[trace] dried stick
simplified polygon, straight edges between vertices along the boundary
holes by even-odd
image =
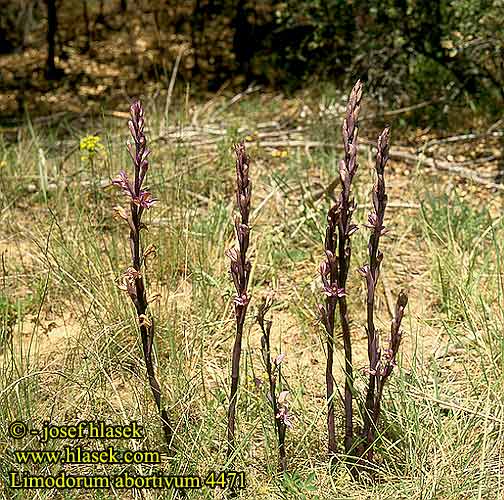
[[[249,244],[250,228],[248,224],[250,212],[251,190],[252,186],[249,177],[249,160],[243,142],[234,146],[236,157],[236,201],[240,216],[235,218],[235,227],[238,246],[227,251],[226,255],[231,259],[230,270],[237,294],[234,300],[236,324],[236,332],[232,358],[232,366],[230,399],[228,411],[227,438],[228,449],[227,458],[229,459],[235,450],[235,433],[236,403],[239,379],[239,369],[241,353],[241,347],[245,317],[249,300],[247,289],[251,268],[251,264],[246,255]]]
[[[144,110],[139,100],[135,101],[130,108],[131,119],[127,122],[134,144],[128,143],[128,150],[134,165],[134,179],[132,184],[124,170],[120,172],[118,178],[112,181],[113,185],[120,187],[130,200],[130,214],[123,207],[116,207],[116,214],[128,223],[130,230],[130,244],[132,264],[123,275],[120,288],[127,291],[137,311],[148,380],[157,407],[159,411],[165,439],[170,450],[173,436],[173,429],[166,409],[162,407],[160,385],[156,378],[152,352],[154,333],[154,319],[147,314],[148,305],[142,272],[142,266],[147,255],[155,251],[154,247],[149,246],[141,257],[141,245],[140,230],[146,226],[141,221],[144,210],[150,208],[156,201],[148,191],[141,189],[148,169],[148,157],[150,153],[144,131],[145,122],[144,117]]]

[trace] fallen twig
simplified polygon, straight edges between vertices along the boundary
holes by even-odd
[[[392,116],[405,113],[435,104],[439,103],[443,99],[433,99],[428,101],[424,101],[416,104],[404,107],[389,111],[386,111],[366,116],[361,119],[361,121],[365,121],[386,116]]]
[[[504,420],[493,415],[489,414],[486,415],[472,409],[464,407],[453,402],[445,401],[431,396],[427,396],[414,390],[409,392],[410,396],[419,401],[429,401],[437,404],[443,408],[455,410],[482,418],[502,425],[504,424]]]
[[[495,189],[500,191],[504,191],[504,185],[493,182],[486,179],[475,173],[471,170],[459,164],[437,160],[419,155],[409,153],[394,151],[390,151],[390,159],[399,159],[406,162],[418,164],[424,164],[435,170],[441,170],[446,172],[455,174],[463,178],[465,178],[489,188]]]
[[[475,140],[488,137],[502,137],[504,134],[504,132],[500,131],[488,131],[484,133],[473,133],[458,135],[453,136],[429,141],[422,146],[417,149],[417,152],[425,151],[435,146],[445,144],[459,142],[463,142]]]

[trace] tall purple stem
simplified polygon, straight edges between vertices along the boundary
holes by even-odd
[[[339,165],[341,191],[336,203],[328,212],[324,248],[327,259],[319,266],[326,296],[325,306],[319,306],[327,334],[326,391],[328,410],[328,446],[330,456],[336,453],[335,421],[334,410],[334,378],[333,374],[335,313],[338,304],[345,356],[345,392],[344,399],[345,421],[344,447],[347,454],[351,452],[353,444],[353,376],[351,338],[345,291],[351,255],[351,244],[350,237],[358,227],[352,223],[352,215],[355,209],[355,204],[351,194],[351,184],[357,170],[358,120],[362,95],[362,83],[358,80],[352,89],[348,102],[342,129],[344,156]]]
[[[382,357],[377,331],[374,322],[375,296],[383,254],[379,249],[380,239],[387,231],[384,225],[384,219],[387,202],[386,188],[384,174],[389,155],[390,130],[387,126],[380,135],[377,142],[377,152],[375,165],[376,177],[372,193],[373,211],[369,214],[367,227],[371,230],[368,245],[369,262],[358,270],[366,280],[367,290],[367,325],[366,330],[368,342],[369,378],[365,406],[363,429],[362,433],[367,452],[367,458],[370,462],[373,457],[373,445],[375,438],[375,431],[379,417],[380,405],[384,385],[394,366],[401,339],[400,325],[407,301],[407,296],[401,292],[397,301],[396,314],[392,324],[390,345]]]
[[[147,315],[148,305],[142,271],[141,241],[140,232],[144,226],[141,221],[144,210],[151,208],[156,201],[149,192],[141,188],[149,166],[148,158],[150,151],[147,146],[147,142],[144,130],[145,126],[144,109],[139,101],[135,101],[130,108],[131,119],[127,122],[134,144],[129,143],[127,147],[134,166],[134,178],[132,184],[125,172],[121,171],[117,179],[113,180],[112,184],[121,188],[130,201],[130,211],[129,215],[123,208],[117,210],[120,217],[127,221],[130,229],[130,245],[132,265],[124,274],[121,288],[127,291],[135,307],[137,312],[148,381],[160,416],[165,438],[168,448],[172,446],[173,430],[167,410],[162,406],[161,389],[155,374],[155,369],[152,354],[152,348],[155,330],[153,317]]]
[[[250,233],[249,220],[252,185],[249,178],[249,164],[250,160],[247,154],[243,142],[234,146],[236,158],[236,203],[240,216],[235,218],[235,228],[238,246],[225,252],[231,261],[230,270],[237,294],[234,301],[236,324],[236,333],[232,356],[232,365],[230,398],[228,410],[227,439],[227,457],[230,458],[235,449],[235,434],[236,406],[239,381],[239,371],[243,330],[245,318],[249,301],[247,290],[251,268],[251,264],[246,255],[248,250]]]

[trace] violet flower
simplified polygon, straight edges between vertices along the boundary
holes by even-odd
[[[283,380],[281,370],[282,364],[285,358],[285,354],[281,353],[274,358],[272,363],[270,337],[272,324],[272,320],[266,320],[265,317],[272,305],[272,300],[264,298],[258,310],[257,320],[262,331],[261,344],[261,350],[263,362],[268,376],[269,388],[267,396],[271,406],[278,443],[279,457],[279,467],[282,472],[287,471],[287,463],[285,441],[286,429],[292,427],[292,420],[288,410],[288,404],[286,400],[289,392],[284,390],[277,395],[277,378],[281,385]]]
[[[170,450],[172,444],[173,430],[167,410],[163,407],[161,397],[161,389],[155,373],[152,351],[154,336],[154,321],[148,314],[148,304],[145,287],[142,275],[142,266],[145,261],[145,257],[153,252],[152,247],[148,247],[142,256],[140,230],[145,227],[141,220],[144,209],[150,209],[156,201],[148,190],[141,189],[149,166],[147,159],[150,153],[144,131],[145,125],[144,110],[139,100],[135,101],[130,108],[131,119],[127,122],[133,141],[127,147],[134,166],[134,176],[132,182],[125,171],[121,170],[117,178],[112,181],[112,185],[119,187],[128,198],[130,202],[130,209],[129,214],[124,207],[116,207],[115,212],[120,218],[128,222],[130,230],[130,245],[132,265],[125,271],[118,288],[127,291],[136,309],[137,313],[148,380],[160,416],[166,442]]]
[[[249,178],[249,166],[250,160],[247,154],[243,142],[234,146],[236,158],[236,205],[240,215],[235,218],[235,229],[238,246],[225,252],[230,259],[230,272],[236,291],[234,302],[236,325],[236,331],[232,357],[232,365],[230,399],[228,410],[227,429],[227,442],[228,446],[227,457],[230,458],[235,448],[235,433],[236,403],[239,379],[239,369],[241,353],[241,347],[245,317],[250,298],[247,291],[251,268],[251,264],[247,257],[247,252],[249,244],[250,229],[248,224],[249,220],[252,185]]]
[[[350,237],[358,228],[352,221],[352,216],[355,209],[355,204],[351,194],[351,185],[357,169],[358,119],[362,94],[362,84],[359,80],[353,88],[349,98],[342,130],[344,157],[339,164],[339,173],[341,190],[336,202],[328,212],[324,248],[326,258],[320,266],[320,273],[326,298],[325,305],[317,305],[327,334],[326,390],[328,413],[327,417],[328,433],[328,448],[331,455],[335,454],[337,449],[336,440],[334,400],[334,378],[333,374],[335,321],[336,308],[338,305],[345,355],[345,394],[344,398],[345,418],[345,435],[344,439],[345,451],[349,455],[353,444],[353,375],[350,330],[346,299],[346,285],[351,255]]]
[[[384,173],[388,157],[390,134],[390,128],[385,128],[378,138],[377,145],[377,152],[375,165],[376,177],[372,192],[373,210],[368,217],[368,227],[371,231],[368,246],[369,262],[359,269],[359,273],[366,279],[367,297],[367,321],[366,332],[368,340],[368,352],[369,366],[366,371],[369,376],[365,405],[364,421],[362,433],[368,461],[372,461],[376,427],[378,422],[381,399],[385,382],[390,375],[396,363],[396,357],[400,344],[401,337],[400,326],[407,300],[407,296],[401,291],[398,299],[395,318],[392,323],[391,335],[388,348],[382,351],[374,321],[375,296],[383,254],[379,249],[380,238],[388,232],[383,223],[387,201]]]

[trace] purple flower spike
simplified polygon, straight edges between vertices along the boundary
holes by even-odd
[[[250,160],[247,154],[243,142],[234,146],[236,161],[236,190],[235,194],[237,213],[235,220],[235,227],[237,243],[236,247],[225,252],[230,259],[230,271],[236,291],[234,302],[236,325],[236,331],[232,357],[232,367],[230,395],[230,400],[228,408],[227,431],[227,457],[230,458],[234,451],[235,445],[235,434],[236,404],[238,387],[241,347],[245,317],[250,299],[247,289],[252,266],[250,261],[247,257],[250,235],[250,229],[249,222],[252,185],[249,176],[249,170]]]
[[[280,353],[274,360],[274,364],[277,366],[278,366],[282,363],[285,358],[286,355],[284,353]]]
[[[147,147],[147,142],[144,130],[145,126],[144,111],[140,101],[135,101],[130,107],[130,112],[131,118],[128,122],[128,126],[134,144],[128,144],[127,147],[134,166],[134,183],[130,182],[127,175],[124,171],[120,172],[118,177],[112,181],[112,184],[121,188],[130,198],[133,205],[132,210],[138,210],[134,218],[138,218],[140,226],[141,223],[140,218],[143,209],[151,208],[157,200],[153,198],[150,192],[141,189],[146,174],[149,167],[148,158],[151,152]],[[139,265],[139,255],[137,262]],[[134,259],[138,256],[134,255]]]
[[[271,352],[270,336],[272,324],[272,320],[266,320],[265,316],[273,303],[271,295],[262,298],[264,299],[258,309],[257,320],[263,334],[261,338],[261,352],[269,384],[269,389],[266,394],[268,400],[271,405],[273,419],[278,441],[279,461],[280,469],[285,472],[287,467],[286,450],[285,445],[286,429],[292,427],[291,419],[288,413],[288,404],[286,400],[289,392],[281,389],[277,396],[277,382],[281,388],[285,384],[282,372],[282,364],[286,356],[283,352],[272,359]]]
[[[149,246],[142,254],[141,249],[141,229],[146,227],[141,220],[144,209],[150,208],[156,201],[148,191],[141,189],[148,167],[147,159],[150,153],[147,147],[147,142],[144,132],[145,123],[143,107],[139,101],[135,101],[130,108],[131,118],[128,122],[128,127],[134,144],[126,144],[134,167],[133,181],[130,181],[124,169],[120,171],[118,177],[112,180],[112,185],[119,187],[130,199],[129,214],[126,209],[121,207],[115,207],[115,211],[118,217],[128,222],[130,230],[129,238],[132,264],[123,275],[119,284],[119,288],[127,292],[136,309],[148,379],[152,393],[161,421],[167,446],[171,450],[174,431],[168,412],[164,407],[164,402],[161,395],[161,387],[155,375],[155,369],[152,351],[155,331],[154,322],[148,311],[149,302],[141,269],[145,264],[146,257],[153,252],[153,247]]]
[[[244,291],[240,296],[236,296],[234,299],[234,302],[236,306],[241,307],[245,307],[247,306],[249,302],[249,298],[246,291]]]
[[[358,169],[357,154],[360,104],[362,97],[362,83],[358,80],[350,93],[342,130],[344,156],[338,164],[341,190],[334,205],[328,210],[324,246],[326,260],[320,265],[320,270],[326,302],[324,306],[318,308],[326,331],[327,337],[326,389],[328,414],[327,418],[329,454],[334,455],[337,449],[335,425],[333,360],[334,356],[335,321],[336,309],[338,309],[345,354],[345,393],[344,397],[345,417],[345,433],[344,444],[346,453],[350,453],[353,443],[353,395],[352,391],[353,381],[352,355],[349,317],[347,313],[346,293],[345,289],[350,266],[351,252],[351,237],[358,228],[352,221],[352,216],[356,208],[352,195],[352,181]]]
[[[293,426],[292,419],[286,406],[280,408],[278,413],[276,416],[282,423],[284,425],[288,428],[291,429]]]
[[[368,339],[368,352],[369,366],[366,370],[369,376],[365,407],[364,421],[362,434],[365,444],[367,460],[372,462],[375,433],[379,419],[381,402],[384,386],[394,367],[397,363],[396,359],[402,336],[400,326],[407,301],[407,296],[401,291],[397,301],[395,316],[391,325],[391,333],[388,348],[380,349],[379,334],[374,322],[375,296],[383,254],[379,249],[380,237],[387,233],[384,223],[384,217],[387,204],[387,198],[384,174],[388,156],[390,133],[389,128],[385,128],[378,138],[377,145],[377,152],[375,165],[376,179],[373,186],[372,197],[373,211],[369,214],[367,227],[371,230],[368,243],[369,262],[359,269],[359,273],[365,277],[367,286],[367,324],[366,331]],[[365,454],[363,449],[360,454]]]
[[[112,184],[119,187],[128,195],[132,198],[134,197],[134,193],[133,188],[131,184],[125,171],[121,170],[119,173],[118,177],[116,179],[112,180]]]
[[[150,193],[146,191],[140,191],[140,195],[137,197],[133,198],[133,203],[134,203],[138,206],[146,209],[150,208],[155,204],[157,200],[152,197],[151,193]]]
[[[335,298],[339,298],[345,296],[345,290],[344,288],[340,288],[336,285],[327,285],[325,286],[324,287],[324,293],[329,297]]]

